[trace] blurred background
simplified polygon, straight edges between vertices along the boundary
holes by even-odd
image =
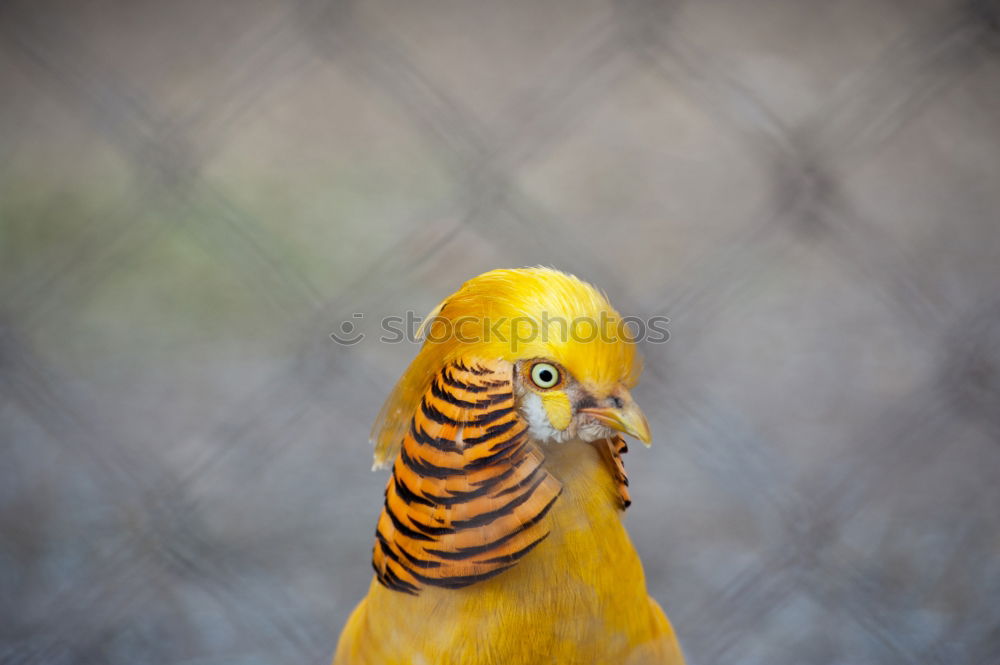
[[[379,317],[427,311],[466,279],[490,268],[545,264],[576,273],[603,288],[626,315],[671,317],[669,343],[645,346],[647,371],[636,394],[652,422],[656,444],[629,454],[634,504],[626,518],[656,598],[667,608],[692,664],[1000,664],[1000,2],[936,0],[748,1],[298,2],[128,2],[3,2],[0,20],[0,661],[6,664],[327,664],[343,621],[369,585],[372,534],[387,474],[372,472],[367,432],[383,399],[417,347],[377,342]],[[369,337],[349,348],[329,339],[345,320]]]

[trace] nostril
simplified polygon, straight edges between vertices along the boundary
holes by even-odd
[[[612,403],[615,408],[622,408],[624,405],[624,400],[617,396],[611,397]]]

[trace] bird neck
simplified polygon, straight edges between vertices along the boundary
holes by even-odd
[[[615,481],[606,460],[602,457],[599,446],[604,445],[603,441],[587,442],[577,439],[561,443],[550,443],[539,445],[545,456],[545,468],[563,484],[563,492],[560,501],[566,498],[570,499],[567,503],[580,502],[593,512],[611,515],[620,518],[620,506],[616,500],[617,491]]]
[[[551,511],[551,529],[547,545],[538,558],[546,556],[553,567],[573,570],[587,578],[600,575],[600,569],[605,566],[632,566],[641,579],[641,568],[622,521],[622,510],[617,484],[610,467],[600,450],[601,441],[590,443],[578,440],[544,446],[546,469],[562,483],[563,492]]]
[[[541,598],[551,612],[579,612],[580,604],[600,597],[602,603],[619,605],[642,601],[647,597],[641,564],[622,522],[621,506],[615,479],[596,442],[572,441],[543,445],[546,469],[562,483],[562,492],[547,517],[549,535],[532,553],[509,571],[470,590],[467,603],[485,608],[512,603],[522,604],[532,596]]]

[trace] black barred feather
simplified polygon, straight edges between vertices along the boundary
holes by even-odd
[[[512,364],[506,362],[464,359],[447,364],[430,383],[404,437],[386,491],[384,508],[378,522],[373,558],[377,579],[387,588],[414,595],[423,587],[461,588],[496,576],[519,562],[549,535],[544,519],[561,492],[561,484],[543,468],[543,455],[527,436],[527,425],[515,407]]]

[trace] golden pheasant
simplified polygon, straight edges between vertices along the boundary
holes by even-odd
[[[423,328],[424,345],[384,405],[373,429],[376,466],[392,465],[373,550],[374,580],[342,632],[333,665],[678,665],[684,662],[672,628],[658,604],[648,596],[641,564],[620,519],[630,502],[622,456],[627,449],[620,432],[650,443],[649,425],[628,391],[638,381],[641,365],[621,317],[594,286],[550,268],[491,271],[469,281],[433,311]]]

